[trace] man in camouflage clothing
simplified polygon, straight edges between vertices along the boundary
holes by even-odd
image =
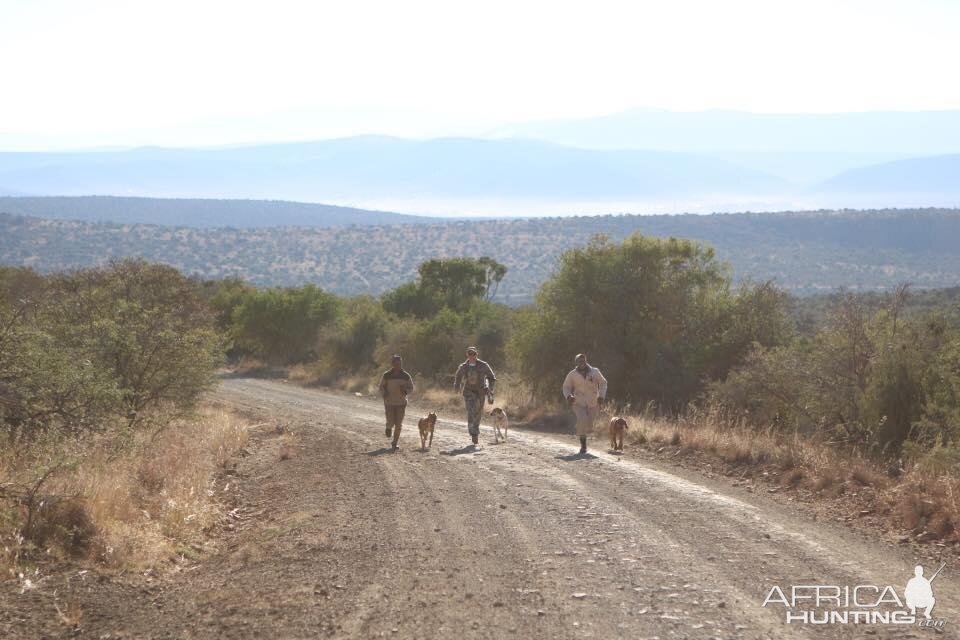
[[[468,431],[475,446],[479,443],[479,430],[485,396],[492,405],[493,399],[493,390],[496,380],[494,373],[488,363],[478,359],[478,352],[476,347],[467,347],[467,360],[458,367],[455,378],[455,390],[462,391],[467,412]]]

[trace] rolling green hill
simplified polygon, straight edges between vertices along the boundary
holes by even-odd
[[[0,215],[0,262],[47,270],[82,266],[131,255],[169,263],[190,273],[211,278],[239,276],[262,285],[285,285],[310,282],[342,294],[379,293],[412,279],[420,262],[431,257],[488,255],[504,263],[510,270],[499,290],[500,299],[514,304],[529,301],[565,249],[588,242],[597,233],[619,240],[633,232],[698,239],[713,244],[720,258],[730,263],[736,279],[773,280],[793,293],[807,294],[845,287],[855,290],[884,290],[908,280],[917,288],[951,287],[960,284],[960,257],[955,240],[960,237],[960,210],[924,209],[759,214],[755,213],[666,216],[617,216],[449,222],[424,224],[328,228],[273,227],[253,229],[209,229],[152,225],[96,223]]]

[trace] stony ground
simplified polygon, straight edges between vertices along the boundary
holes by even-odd
[[[410,407],[400,453],[389,452],[377,401],[263,380],[225,379],[217,400],[255,415],[268,425],[257,431],[235,474],[220,480],[233,483],[224,526],[212,533],[210,548],[176,572],[162,575],[51,575],[43,587],[21,594],[10,584],[0,585],[0,637],[169,638],[506,638],[876,638],[935,637],[935,631],[913,627],[784,625],[782,608],[761,606],[771,586],[893,584],[901,593],[916,561],[909,550],[830,525],[719,480],[675,471],[634,455],[615,456],[600,446],[590,457],[577,456],[574,438],[514,430],[507,444],[493,444],[492,432],[485,428],[479,450],[468,447],[465,427],[454,415],[440,421],[431,451],[420,451],[415,422],[419,407]],[[960,604],[960,583],[949,566],[936,580],[937,616],[947,622],[937,637],[954,637]],[[82,615],[78,631],[61,625],[52,592],[59,588]]]

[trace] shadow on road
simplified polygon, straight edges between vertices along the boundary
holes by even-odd
[[[570,412],[564,412],[562,413],[552,413],[541,415],[529,420],[522,420],[518,419],[510,424],[510,430],[514,429],[538,433],[567,434],[572,435],[575,433],[575,416]]]
[[[558,455],[554,458],[565,461],[589,460],[594,459],[598,457],[590,453],[581,454],[579,453],[573,453],[575,454],[562,455]]]
[[[394,451],[390,446],[382,448],[367,452],[367,456],[373,457],[392,453]]]
[[[474,453],[480,450],[476,445],[471,444],[460,448],[444,451],[440,451],[440,455],[449,456],[454,456],[466,454]]]

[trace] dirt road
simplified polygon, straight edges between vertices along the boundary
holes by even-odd
[[[492,432],[485,426],[479,451],[470,451],[464,423],[441,419],[431,452],[420,452],[415,423],[418,407],[410,407],[401,453],[390,453],[383,434],[381,405],[375,400],[300,388],[271,380],[225,379],[218,400],[285,424],[294,433],[295,456],[282,462],[277,452],[284,438],[270,431],[257,434],[237,473],[235,526],[222,532],[219,551],[203,557],[194,569],[150,589],[118,584],[85,597],[84,638],[313,638],[317,637],[480,638],[754,638],[955,637],[960,590],[950,567],[935,580],[936,616],[946,622],[940,631],[907,625],[785,625],[783,606],[761,606],[772,586],[780,585],[788,596],[792,585],[893,585],[901,595],[917,561],[900,548],[820,523],[739,489],[679,475],[642,458],[599,453],[587,458],[576,456],[575,439],[515,431],[507,444],[492,445]]]

